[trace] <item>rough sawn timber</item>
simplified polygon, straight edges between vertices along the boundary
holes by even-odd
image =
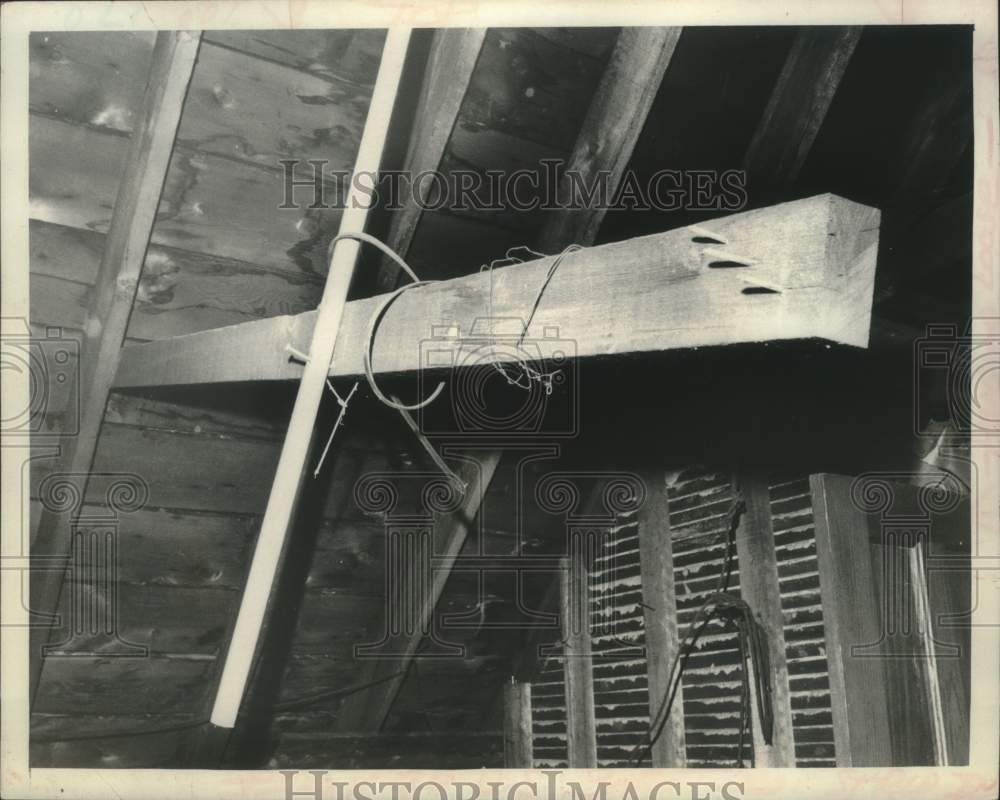
[[[864,348],[868,345],[880,212],[829,193],[660,233],[565,254],[543,294],[525,339],[536,342],[554,338],[573,345],[571,356],[582,357],[768,341],[816,338]],[[392,306],[380,324],[372,354],[375,373],[411,372],[422,368],[511,360],[520,355],[513,347],[488,347],[492,338],[518,334],[554,259],[548,258],[440,282],[404,294]],[[302,369],[286,347],[305,350],[314,324],[315,311],[292,316],[282,316],[124,348],[115,387],[298,379]],[[334,377],[362,375],[369,320],[385,296],[350,301],[345,309],[330,372]],[[490,331],[481,329],[484,319],[510,321]]]

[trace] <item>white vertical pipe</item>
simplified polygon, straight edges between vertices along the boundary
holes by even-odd
[[[218,727],[233,728],[241,703],[275,577],[280,556],[296,506],[310,448],[313,429],[324,389],[360,244],[352,240],[341,240],[335,245],[306,363],[280,456],[276,472],[211,715],[211,722]],[[377,173],[396,96],[410,35],[409,29],[395,29],[388,32],[355,165],[355,172]],[[373,194],[359,192],[352,180],[338,233],[363,232]]]

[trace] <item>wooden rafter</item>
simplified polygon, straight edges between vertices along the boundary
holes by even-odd
[[[488,451],[476,457],[475,462],[463,460],[457,474],[467,487],[460,507],[454,512],[443,516],[436,525],[445,531],[440,561],[436,563],[429,591],[422,600],[414,632],[409,638],[402,656],[373,661],[360,683],[379,682],[367,691],[349,696],[342,707],[337,725],[340,732],[378,732],[388,715],[423,636],[422,631],[431,629],[435,609],[454,564],[466,540],[488,487],[499,464],[501,453],[497,451]]]
[[[438,169],[465,96],[486,35],[486,29],[439,29],[435,34],[425,73],[417,114],[407,152],[404,171],[411,176]],[[422,212],[421,205],[408,195],[404,207],[393,215],[387,241],[390,248],[405,257],[413,240]],[[396,288],[399,274],[398,264],[385,258],[380,266],[377,282],[379,291],[387,292]],[[425,183],[414,185],[415,189],[427,188]]]
[[[580,357],[666,350],[757,341],[817,338],[857,346],[867,346],[880,212],[832,195],[821,195],[640,238],[586,249],[566,255],[547,286],[528,331],[532,341],[556,334]],[[552,258],[435,283],[400,296],[378,328],[372,364],[376,373],[412,372],[431,366],[474,364],[514,358],[509,348],[488,348],[489,339],[476,321],[491,317],[512,322],[515,337],[527,308],[531,308]],[[116,387],[297,379],[302,370],[287,348],[306,350],[315,318],[315,311],[291,317],[279,317],[125,348]],[[329,374],[341,377],[362,375],[369,319],[384,297],[348,302]],[[436,360],[427,362],[430,343]]]
[[[79,433],[63,440],[59,470],[75,483],[79,498],[84,498],[108,398],[118,366],[122,347],[186,95],[199,48],[201,32],[175,31],[157,33],[140,119],[133,133],[86,322],[79,378],[76,384],[79,394],[69,400],[80,405]],[[62,515],[45,510],[40,517],[31,556],[66,558],[70,541]],[[31,607],[35,612],[52,613],[58,607],[65,573],[59,569],[34,572],[31,582]],[[31,697],[35,696],[44,660],[40,655],[31,662]],[[40,626],[33,637],[33,647],[43,645],[52,628]]]
[[[744,159],[744,168],[748,174],[748,186],[757,198],[792,183],[799,173],[814,143],[860,37],[861,27],[811,27],[802,29],[797,33]]]
[[[576,142],[558,193],[563,200],[569,197],[569,174],[576,173],[587,186],[604,172],[609,175],[609,197],[617,190],[680,37],[681,28],[650,28],[640,27],[621,30]],[[606,212],[602,207],[553,211],[540,236],[542,250],[557,251],[572,243],[588,245],[594,241]]]

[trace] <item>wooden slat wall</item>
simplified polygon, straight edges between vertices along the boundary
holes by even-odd
[[[150,646],[149,659],[53,658],[46,665],[32,726],[41,739],[32,746],[36,763],[57,766],[170,766],[183,733],[59,743],[53,739],[91,729],[90,715],[101,714],[105,731],[157,728],[207,716],[208,690],[219,648],[227,636],[283,432],[280,410],[267,418],[255,412],[253,399],[236,403],[243,411],[217,411],[202,396],[184,404],[112,395],[94,469],[139,474],[150,484],[147,509],[122,517],[118,542],[121,622],[125,637]],[[363,123],[384,32],[302,32],[206,36],[195,70],[128,333],[131,340],[156,339],[314,307],[323,283],[312,254],[337,220],[333,211],[314,218],[301,211],[279,211],[282,176],[278,158],[326,158],[332,168],[351,167]],[[35,333],[56,325],[65,337],[77,339],[105,244],[105,235],[152,50],[152,34],[46,33],[32,36],[30,211],[31,320]],[[312,692],[336,673],[326,632],[344,627],[335,619],[341,615],[368,627],[369,583],[378,579],[380,532],[350,504],[334,545],[329,521],[320,536],[291,658],[288,694]],[[353,440],[361,460],[352,461],[350,444],[339,454],[331,483],[350,488],[357,471],[387,466],[385,446],[347,429],[342,439]],[[65,385],[54,385],[45,419],[46,431],[58,431],[66,418]],[[330,515],[343,516],[343,492],[329,492]],[[32,497],[51,463],[34,463]],[[256,404],[261,408],[281,395],[262,390]],[[88,501],[102,503],[98,478]],[[343,648],[351,645],[352,628],[343,632]]]
[[[354,734],[317,733],[289,734],[283,738],[282,750],[273,756],[267,764],[267,768],[324,769],[335,763],[341,769],[426,769],[429,764],[448,763],[447,769],[503,768],[503,740],[501,731],[465,732],[458,733],[441,731],[395,734],[361,737]],[[303,789],[312,791],[312,775],[307,775],[308,781],[302,780]]]
[[[534,767],[539,768],[567,768],[568,762],[564,662],[559,649],[544,660],[537,678],[532,682],[532,726]]]
[[[807,476],[788,480],[774,480],[769,487],[770,505],[778,571],[792,709],[792,727],[795,746],[795,764],[800,767],[837,767],[836,760],[825,635],[811,495]]]
[[[730,477],[701,468],[692,468],[682,472],[668,489],[677,599],[679,635],[684,639],[696,611],[708,596],[716,591],[725,556],[726,516],[734,497]],[[705,628],[684,672],[682,681],[688,767],[732,767],[738,759],[737,745],[741,702],[741,671],[736,632],[714,619]],[[738,558],[734,552],[729,591],[738,592],[740,580]],[[745,735],[743,753],[744,763],[748,765],[752,747],[751,736]]]
[[[595,664],[594,687],[598,767],[635,767],[635,749],[645,742],[650,723],[645,627],[639,559],[638,521],[635,514],[619,518],[619,524],[612,529],[602,552],[597,557],[590,576],[592,650]],[[641,765],[649,766],[648,754]]]
[[[239,41],[224,37],[225,47],[206,36],[189,94],[152,242],[272,268],[300,277],[325,272],[325,244],[333,233],[339,213],[280,209],[283,180],[279,159],[324,159],[332,170],[351,167],[366,113],[375,65],[359,66],[352,79],[337,73],[342,71],[333,55],[344,42],[344,33],[332,32],[327,57],[329,77],[313,74],[233,48]],[[104,230],[115,195],[122,157],[121,137],[130,133],[137,95],[141,92],[152,41],[146,34],[46,33],[32,36],[31,135],[32,218],[83,229]],[[382,32],[353,32],[372,49]]]

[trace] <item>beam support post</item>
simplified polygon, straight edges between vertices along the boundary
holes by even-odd
[[[560,585],[560,614],[563,626],[565,690],[568,764],[570,768],[592,768],[597,766],[596,733],[592,655],[591,651],[588,574],[585,549],[580,547],[571,547],[572,553],[561,560]]]
[[[736,533],[736,540],[740,579],[740,593],[763,627],[767,640],[773,719],[772,743],[768,746],[763,741],[755,704],[751,710],[756,765],[760,767],[795,767],[795,760],[789,680],[777,565],[769,502],[769,489],[766,482],[755,475],[740,475],[735,481],[741,488],[747,507]]]
[[[681,646],[677,624],[677,610],[668,498],[665,472],[658,470],[646,477],[647,499],[638,512],[641,582],[644,611],[646,655],[651,724],[657,720],[669,690],[670,670]],[[651,749],[651,765],[655,768],[678,768],[686,766],[686,742],[683,713],[683,687],[679,685],[668,718],[659,737]]]
[[[518,681],[512,677],[504,686],[503,696],[504,714],[504,768],[531,769],[533,766],[531,684]]]

